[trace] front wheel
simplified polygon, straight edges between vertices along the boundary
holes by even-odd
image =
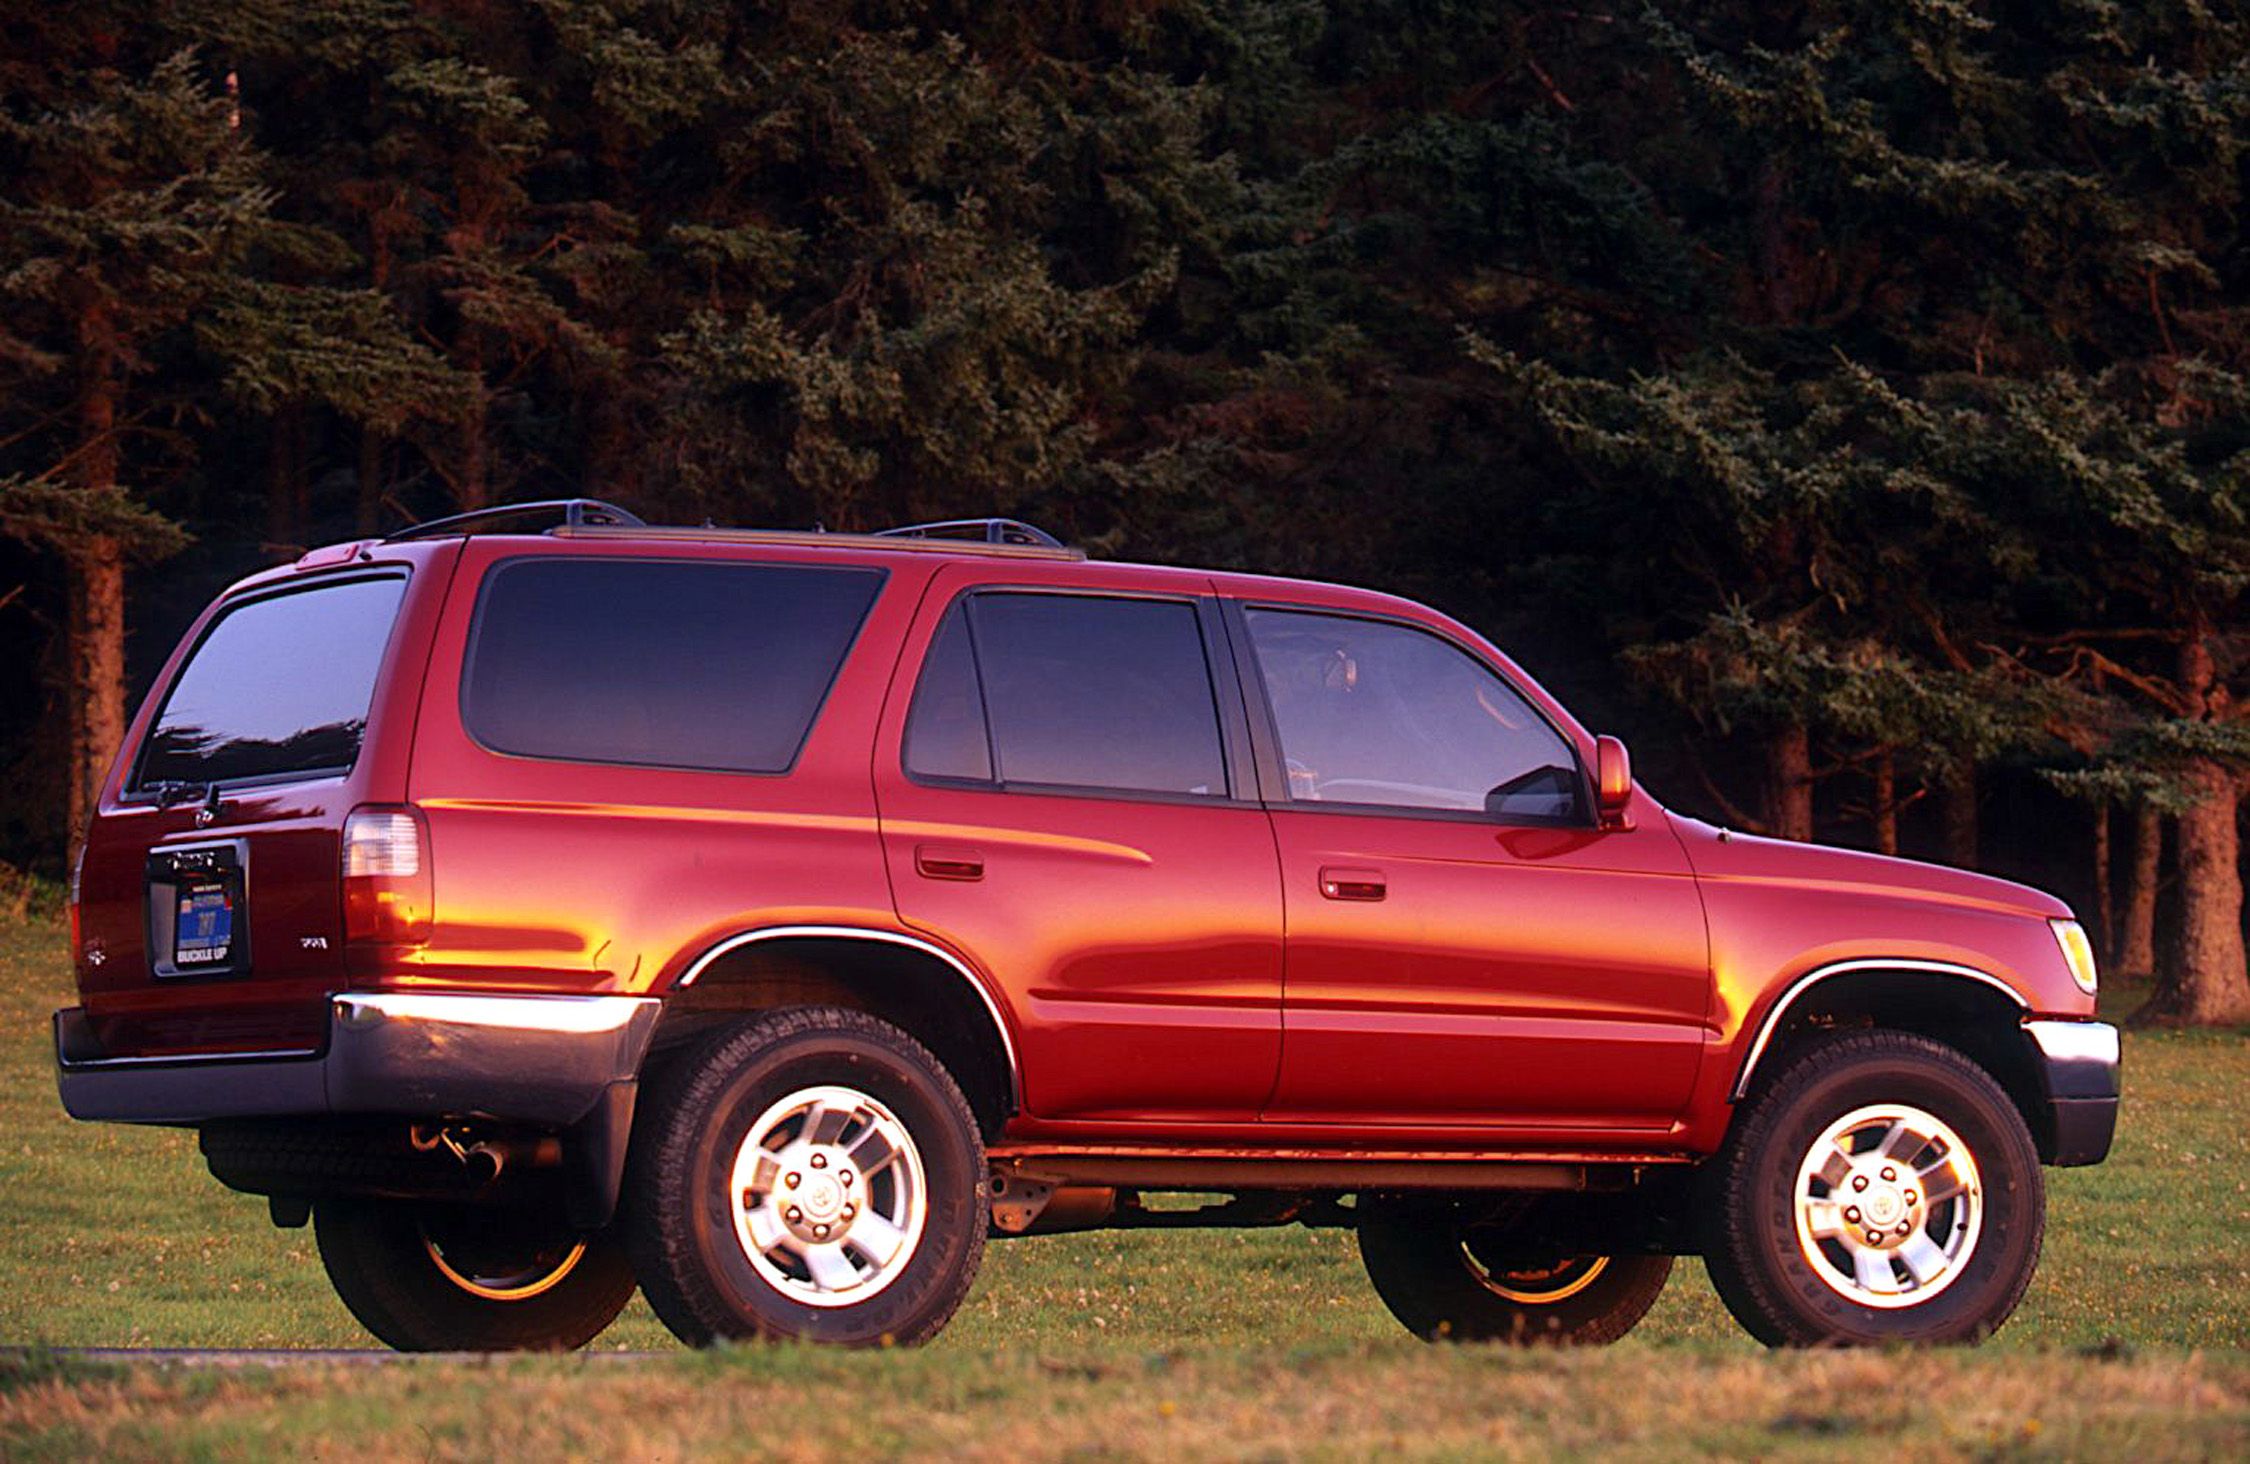
[[[1825,1037],[1803,1051],[1739,1113],[1727,1146],[1714,1162],[1708,1268],[1721,1299],[1749,1332],[1771,1346],[1969,1342],[1988,1335],[2014,1311],[2036,1268],[2045,1224],[2043,1180],[2036,1149],[2019,1112],[1995,1081],[1960,1052],[1923,1037],[1888,1030]]]
[[[1407,1329],[1430,1341],[1499,1341],[1527,1345],[1603,1345],[1622,1338],[1642,1319],[1662,1290],[1673,1264],[1666,1255],[1530,1254],[1510,1247],[1505,1230],[1464,1224],[1449,1216],[1402,1209],[1369,1213],[1358,1226],[1361,1256],[1381,1300]]]
[[[315,1237],[325,1269],[348,1310],[381,1341],[400,1352],[572,1350],[593,1339],[615,1319],[634,1293],[635,1278],[621,1245],[610,1234],[576,1234],[551,1216],[516,1210],[341,1197],[320,1202],[315,1209]]]

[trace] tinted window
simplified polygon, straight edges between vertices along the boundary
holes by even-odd
[[[545,758],[774,774],[789,769],[882,582],[878,571],[821,567],[545,558],[504,564],[487,575],[464,678],[463,717],[472,734],[495,751]]]
[[[255,600],[228,609],[215,621],[173,683],[143,751],[135,786],[146,788],[165,782],[199,783],[345,770],[355,761],[382,658],[403,592],[404,579],[391,577],[328,585]]]
[[[1214,699],[1196,612],[1186,603],[989,592],[970,599],[968,619],[1000,782],[1225,797],[1228,788]]]
[[[916,689],[906,731],[906,766],[910,772],[927,777],[991,781],[992,775],[990,744],[966,613],[967,601],[955,604],[931,644]]]
[[[1286,762],[1291,800],[1438,809],[1478,810],[1525,821],[1579,821],[1581,796],[1578,763],[1567,741],[1491,669],[1440,637],[1398,625],[1311,613],[1253,610],[1245,612]]]

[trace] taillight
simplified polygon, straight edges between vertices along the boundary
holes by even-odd
[[[71,959],[74,970],[80,965],[83,953],[83,944],[80,905],[83,863],[85,858],[87,840],[81,839],[71,861],[67,885],[67,906]]]
[[[418,810],[407,807],[362,807],[351,812],[343,828],[342,859],[346,938],[351,941],[393,946],[422,944],[429,938],[434,900],[426,824]]]

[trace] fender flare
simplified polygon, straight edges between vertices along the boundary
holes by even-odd
[[[881,927],[829,925],[781,925],[743,931],[716,942],[697,956],[667,990],[676,991],[688,988],[714,963],[731,952],[756,944],[785,939],[853,940],[893,945],[934,957],[955,972],[979,998],[997,1035],[1007,1067],[1011,1099],[1020,1110],[1023,1096],[1021,1067],[1013,1034],[1004,1008],[984,981],[965,960],[930,940]]]
[[[1971,981],[2001,992],[2026,1014],[2032,1009],[2028,1000],[2010,984],[1986,971],[1958,963],[1915,958],[1860,957],[1833,962],[1815,968],[1794,980],[1769,1008],[1747,1052],[1727,1097],[1730,1103],[1739,1102],[1747,1093],[1757,1066],[1778,1027],[1794,1003],[1815,985],[1830,978],[1860,971],[1887,971],[1933,975]]]

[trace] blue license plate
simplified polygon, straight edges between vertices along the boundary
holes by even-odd
[[[186,886],[179,892],[173,962],[182,967],[225,963],[231,947],[234,912],[232,893],[224,884]]]

